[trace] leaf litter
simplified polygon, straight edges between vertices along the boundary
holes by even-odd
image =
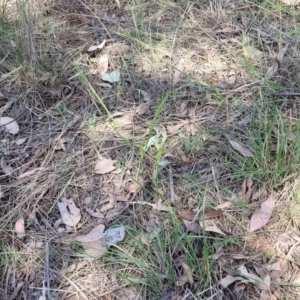
[[[229,140],[230,143],[232,147],[244,156],[247,157],[253,157],[253,154],[246,148],[241,144],[235,141],[231,140]]]
[[[97,162],[95,166],[95,173],[98,174],[105,174],[110,172],[114,170],[115,170],[114,161],[110,159],[106,159],[104,158]]]
[[[109,228],[106,232],[104,232],[105,228],[104,224],[100,224],[95,227],[88,233],[86,235],[78,236],[73,240],[81,243],[84,247],[85,253],[93,258],[99,258],[105,254],[107,250],[110,246],[115,245],[123,240],[125,236],[125,228],[122,226]]]
[[[14,171],[12,167],[6,164],[6,163],[3,157],[1,157],[1,162],[0,162],[2,170],[5,173],[3,174],[10,175],[14,172]]]
[[[11,134],[14,135],[18,134],[18,133],[20,129],[18,123],[13,119],[9,117],[1,117],[0,120],[0,129],[4,129],[6,132]]]
[[[61,216],[61,218],[64,224],[72,227],[76,226],[79,222],[81,218],[81,213],[79,208],[77,208],[73,200],[73,199],[62,198],[61,201],[62,202],[58,202],[58,206]]]
[[[275,205],[275,199],[272,193],[268,198],[267,200],[266,200],[262,203],[260,208],[256,209],[256,210],[252,216],[250,222],[250,231],[252,232],[257,230],[261,228],[267,224],[271,217],[273,209],[274,209]]]
[[[25,222],[23,218],[21,218],[17,220],[15,224],[15,229],[17,236],[17,237],[21,239],[25,237],[26,233],[25,235]]]

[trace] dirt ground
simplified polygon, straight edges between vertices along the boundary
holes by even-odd
[[[47,299],[68,300],[156,299],[165,300],[194,299],[260,299],[265,300],[300,299],[300,236],[299,232],[300,214],[300,76],[300,5],[291,1],[261,0],[153,0],[72,0],[62,1],[1,1],[0,36],[0,271],[0,299],[43,300]]]

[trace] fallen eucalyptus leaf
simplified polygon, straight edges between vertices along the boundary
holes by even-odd
[[[92,52],[98,49],[102,49],[105,45],[107,41],[104,39],[101,44],[94,46],[90,46],[87,51],[90,52]]]
[[[243,155],[243,156],[248,157],[253,157],[253,154],[247,149],[242,145],[239,143],[235,141],[231,140],[229,140],[230,143],[232,147]]]
[[[25,237],[25,222],[23,218],[21,218],[17,220],[15,224],[15,229],[17,236],[17,237],[21,239]]]
[[[235,276],[227,275],[227,276],[220,280],[219,282],[223,288],[226,288],[233,283],[238,280],[245,283],[250,282],[247,280],[245,280],[245,278],[239,276]]]
[[[3,127],[4,130],[9,133],[14,135],[18,133],[19,131],[19,126],[17,122],[13,119],[9,117],[1,117],[0,120],[0,127]]]
[[[108,70],[108,62],[109,58],[108,54],[106,54],[102,55],[99,59],[98,66],[99,72],[101,76],[104,76]]]
[[[18,146],[24,143],[27,139],[28,138],[21,138],[15,141],[16,145],[18,145]]]
[[[113,71],[113,72],[102,75],[101,78],[102,80],[108,82],[112,83],[120,81],[120,72],[118,71]]]
[[[76,241],[84,243],[96,241],[100,239],[100,235],[104,232],[105,228],[106,227],[102,224],[100,224],[95,227],[88,233],[86,235],[82,235],[75,238]]]
[[[61,217],[64,224],[69,226],[73,226],[77,225],[81,218],[81,216],[80,209],[75,206],[73,199],[68,199],[64,198],[63,197],[62,202],[58,202],[58,207],[61,214]]]
[[[251,218],[250,225],[250,231],[252,232],[257,230],[267,224],[271,217],[272,212],[275,206],[275,200],[272,194],[268,197],[268,199],[262,203],[260,208],[255,211]]]
[[[98,161],[95,166],[95,173],[98,174],[105,174],[110,172],[114,170],[115,170],[115,166],[113,165],[114,161],[110,159],[103,159],[99,161]]]
[[[2,170],[3,170],[4,174],[9,175],[14,172],[13,168],[11,166],[7,165],[3,157],[1,157],[1,162],[0,162]]]

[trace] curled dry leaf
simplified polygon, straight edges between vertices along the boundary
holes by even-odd
[[[218,228],[219,227],[213,226],[207,226],[204,228],[206,232],[213,232],[218,233],[225,236],[227,235]]]
[[[11,166],[7,165],[3,157],[1,157],[1,167],[4,173],[4,174],[9,175],[14,172],[13,168]]]
[[[243,156],[248,157],[253,157],[253,154],[247,149],[242,145],[239,143],[235,141],[231,140],[229,140],[230,143],[232,147],[243,155]]]
[[[251,178],[246,178],[243,183],[240,192],[238,194],[239,198],[245,203],[250,203],[250,199],[253,191],[253,182]]]
[[[114,161],[110,159],[103,159],[99,161],[98,161],[95,166],[95,173],[98,174],[105,174],[110,172],[114,170],[115,170]]]
[[[138,192],[141,188],[141,185],[139,183],[135,182],[135,183],[130,184],[127,189],[129,193],[134,193]]]
[[[25,237],[25,222],[23,218],[21,218],[17,220],[15,224],[15,230],[18,238],[20,238],[20,239]]]
[[[250,225],[250,231],[252,232],[259,229],[265,225],[267,224],[271,217],[272,212],[275,206],[275,200],[273,195],[271,194],[268,198],[267,200],[262,203],[260,208],[257,209],[254,213],[251,218]]]
[[[116,201],[114,199],[110,199],[109,202],[101,207],[100,212],[104,212],[112,209],[115,207]]]
[[[94,46],[90,46],[87,51],[90,52],[92,52],[98,49],[102,49],[105,45],[107,41],[104,39],[101,44]]]
[[[74,202],[73,199],[68,199],[64,198],[63,197],[62,202],[58,202],[58,207],[61,214],[61,216],[63,223],[69,226],[73,226],[77,225],[81,218],[81,216],[80,209],[76,207]]]
[[[13,119],[9,117],[1,117],[0,120],[0,125],[1,129],[3,129],[7,132],[14,135],[18,133],[19,131],[19,126],[17,122]]]
[[[220,285],[224,288],[226,288],[233,283],[238,280],[239,281],[246,283],[250,281],[246,280],[245,279],[245,278],[238,276],[234,276],[228,275],[219,281]]]
[[[281,64],[282,64],[283,58],[288,48],[288,44],[283,48],[281,49],[277,55],[276,54],[273,56],[272,65],[267,71],[265,77],[269,79],[276,75],[277,72]]]
[[[108,62],[109,58],[108,54],[106,54],[102,55],[99,59],[99,61],[98,64],[99,62],[98,68],[100,75],[103,76],[108,70]]]
[[[149,99],[145,101],[141,103],[140,103],[136,109],[135,113],[140,116],[141,116],[148,112],[152,103],[153,103],[153,100]]]

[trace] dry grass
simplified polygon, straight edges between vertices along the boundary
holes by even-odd
[[[0,154],[14,171],[11,175],[0,174],[1,198],[1,221],[0,257],[1,275],[0,294],[3,299],[39,299],[43,293],[51,299],[297,299],[299,295],[299,177],[300,154],[299,115],[299,9],[281,5],[279,1],[222,1],[218,0],[202,1],[56,1],[45,3],[33,1],[2,1],[0,25],[0,114],[14,118],[21,128],[17,137],[0,131]],[[99,260],[92,260],[84,254],[80,245],[70,242],[74,236],[85,234],[101,222],[107,226],[122,225],[126,226],[126,238]],[[281,265],[280,270],[270,271],[271,285],[269,291],[263,291],[257,284],[237,282],[223,289],[218,282],[227,275],[237,275],[237,267],[244,266],[254,273],[261,267],[265,268],[276,262]],[[83,217],[77,227],[64,231],[55,222],[61,217],[56,203],[63,197],[73,198]],[[114,217],[104,214],[103,218],[92,217],[84,201],[91,196],[93,211],[99,210],[109,197],[119,198],[127,195],[131,183],[140,183],[143,188],[132,195],[129,202],[117,202],[116,207],[121,213]],[[256,233],[249,232],[249,221],[254,211],[272,191],[276,197],[276,205],[269,223]],[[189,232],[179,213],[180,209],[195,211],[202,215],[230,201],[230,206],[222,208],[222,215],[195,223]],[[109,88],[103,86],[98,70],[98,60],[103,53],[109,54],[109,71],[121,71],[121,80]],[[94,172],[95,163],[102,157],[114,159],[119,173],[98,175]],[[282,64],[274,77],[267,79],[265,75],[272,62],[272,57],[287,44],[289,45]],[[151,136],[166,132],[168,138],[157,148],[144,149]],[[253,158],[244,157],[230,146],[229,140],[240,142],[252,151]],[[141,90],[147,92],[153,101],[144,114],[137,115],[136,109],[143,101]],[[22,239],[16,237],[14,226],[19,217],[25,218],[26,237]],[[156,203],[160,201],[172,209],[168,212],[157,212],[143,202]],[[89,46],[99,44],[105,39],[109,40],[104,48],[93,52],[86,51]],[[40,167],[37,175],[21,180],[17,176]],[[220,229],[224,234],[204,230],[201,226]],[[242,188],[250,177],[254,185]],[[19,138],[27,138],[22,145],[15,144]],[[147,243],[142,236],[153,236]],[[186,275],[190,269],[193,279]],[[169,166],[161,167],[167,161]]]

